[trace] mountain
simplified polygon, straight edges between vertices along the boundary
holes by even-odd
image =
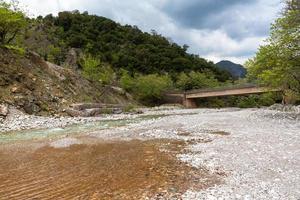
[[[86,12],[82,13],[78,11],[66,12],[60,12],[57,16],[49,15],[33,19],[25,34],[25,46],[31,50],[36,52],[46,60],[54,63],[60,65],[64,63],[70,48],[80,49],[84,54],[96,57],[103,63],[107,63],[116,71],[122,69],[126,70],[131,74],[171,74],[174,76],[179,73],[184,72],[188,73],[192,71],[213,74],[217,80],[223,82],[231,78],[230,74],[218,69],[216,65],[197,55],[187,53],[188,46],[181,46],[173,42],[169,39],[159,34],[154,30],[150,33],[141,31],[138,27],[129,25],[122,25],[114,21],[104,17],[94,15],[90,15]]]
[[[247,72],[247,71],[242,65],[234,63],[230,61],[224,60],[225,61],[221,61],[216,64],[218,68],[229,72],[235,79],[244,78],[246,76]]]

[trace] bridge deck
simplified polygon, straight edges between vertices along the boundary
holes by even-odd
[[[223,90],[215,91],[193,91],[186,93],[186,96],[184,96],[188,99],[195,98],[197,98],[213,97],[224,96],[239,95],[256,94],[269,92],[274,91],[280,91],[264,87],[249,87],[247,88],[228,89]]]

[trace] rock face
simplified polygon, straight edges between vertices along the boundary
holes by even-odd
[[[1,104],[0,105],[0,117],[5,118],[8,114],[9,110],[7,105]]]
[[[81,53],[80,50],[73,48],[71,48],[67,54],[66,59],[63,65],[68,68],[75,70],[78,70],[79,68],[78,64],[78,60],[80,56]]]
[[[93,117],[102,114],[120,114],[124,111],[122,109],[123,105],[113,104],[93,103],[79,103],[77,104],[72,104],[69,108],[65,110],[67,114],[73,117]]]

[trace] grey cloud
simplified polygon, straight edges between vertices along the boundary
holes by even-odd
[[[281,0],[142,0],[74,0],[70,1],[62,0],[43,0],[43,4],[40,3],[41,0],[20,0],[23,4],[27,5],[30,11],[35,15],[53,13],[63,10],[71,10],[78,9],[81,11],[88,11],[89,13],[107,17],[123,24],[127,24],[136,25],[144,31],[150,31],[152,28],[164,36],[172,38],[174,42],[181,44],[188,44],[190,47],[189,51],[214,61],[218,61],[222,59],[232,59],[241,63],[254,54],[257,48],[268,34],[269,25],[274,19],[280,7],[278,5]]]
[[[270,19],[267,15],[267,17],[263,16],[270,13],[264,13],[263,7],[264,5],[258,0],[194,0],[190,1],[178,0],[169,1],[162,9],[181,26],[188,28],[213,30],[220,29],[225,31],[229,35],[237,39],[241,39],[246,36],[264,36],[268,34]],[[270,1],[264,1],[266,5]]]

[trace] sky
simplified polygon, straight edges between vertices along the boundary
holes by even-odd
[[[187,44],[189,47],[188,51],[215,62],[222,60],[230,60],[237,63],[242,64],[248,59],[254,56],[259,46],[263,44],[269,33],[270,24],[279,16],[282,6],[282,0],[19,0],[26,8],[32,16],[45,15],[51,13],[55,15],[60,11],[68,10],[70,11],[74,10],[87,11],[91,14],[95,14],[112,19],[122,24],[137,25],[141,30],[149,32],[153,30],[162,35],[181,45]]]

